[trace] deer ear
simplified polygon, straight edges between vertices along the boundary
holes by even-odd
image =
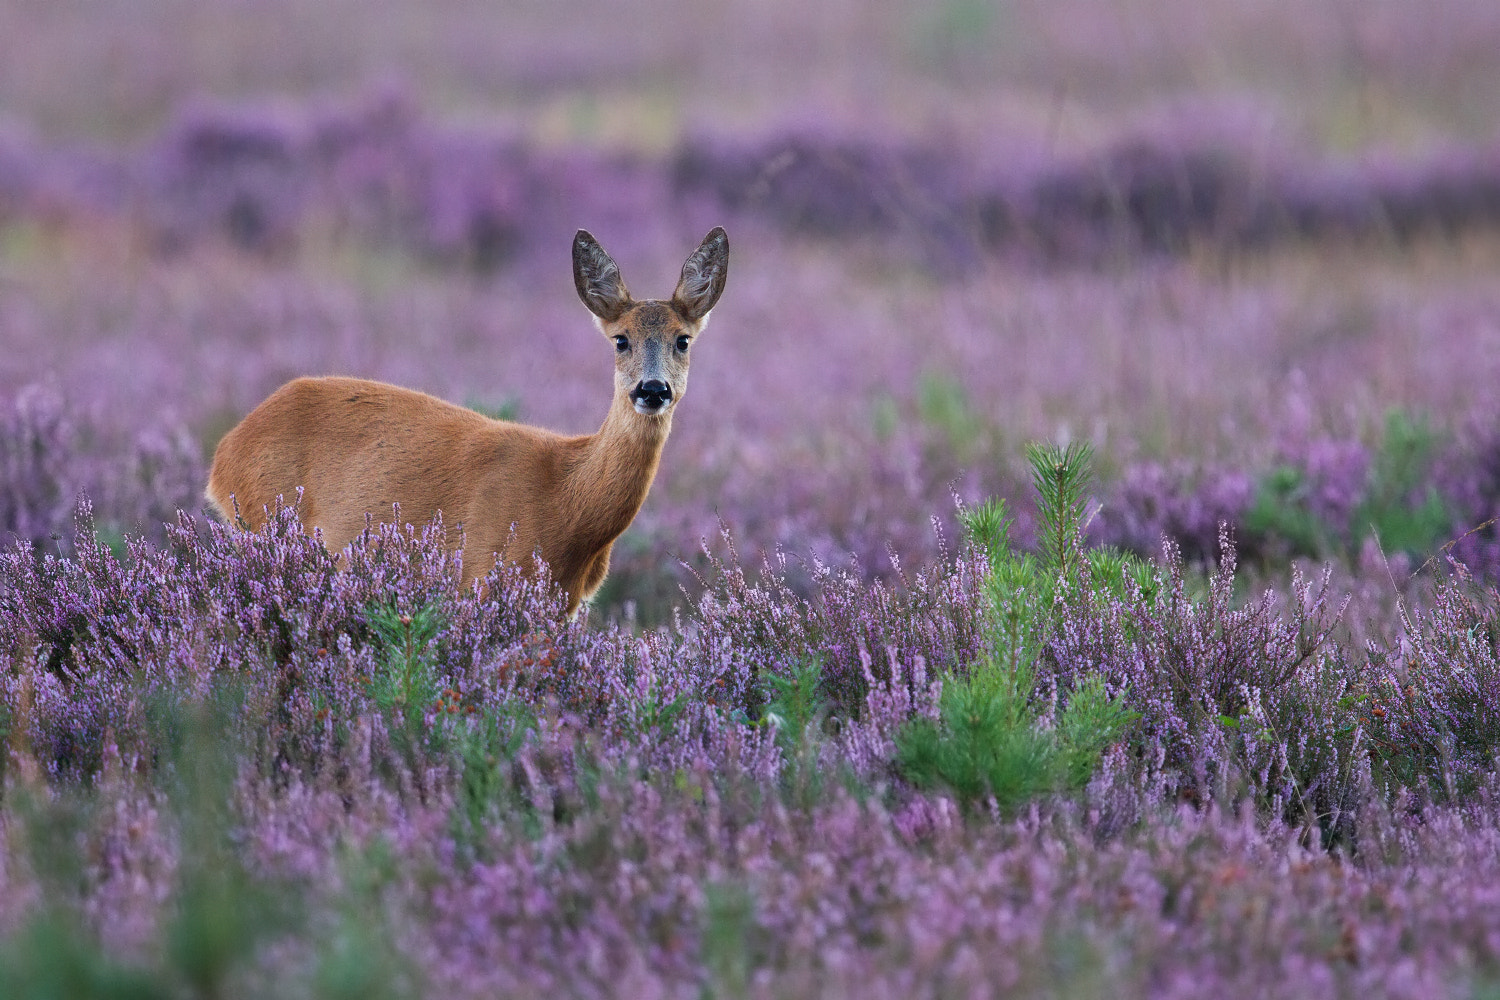
[[[579,230],[575,237],[572,250],[575,287],[580,298],[589,311],[602,320],[608,322],[619,318],[631,304],[631,299],[616,263],[587,230]]]
[[[715,227],[704,239],[700,246],[688,257],[683,267],[680,279],[672,298],[672,305],[684,318],[695,322],[705,318],[717,302],[725,287],[728,263],[728,243],[726,231],[721,227]]]

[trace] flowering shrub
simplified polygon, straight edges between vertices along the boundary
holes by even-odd
[[[79,475],[76,459],[77,435],[57,395],[41,386],[30,386],[18,393],[4,414],[0,434],[4,473],[0,486],[0,527],[10,539],[18,538],[40,545],[67,527],[60,517],[72,506],[77,488],[73,479]]]
[[[1410,788],[1422,795],[1447,800],[1463,798],[1483,784],[1494,768],[1495,748],[1500,739],[1500,635],[1497,631],[1497,592],[1463,579],[1439,590],[1431,606],[1402,616],[1407,641],[1395,649],[1376,651],[1362,708],[1362,723],[1368,730],[1376,776],[1392,784]]]
[[[1372,450],[1357,442],[1320,439],[1301,442],[1254,482],[1242,473],[1183,467],[1171,470],[1149,463],[1127,469],[1099,520],[1098,538],[1140,552],[1153,551],[1165,536],[1187,559],[1200,563],[1212,559],[1218,523],[1233,525],[1244,556],[1277,564],[1296,557],[1338,558],[1356,563],[1363,543],[1372,537],[1383,552],[1435,559],[1446,550],[1480,577],[1495,572],[1493,545],[1497,487],[1487,443],[1445,442],[1426,422],[1391,412],[1378,446]]]
[[[0,401],[0,540],[22,540],[43,548],[67,541],[74,508],[80,496],[87,496],[102,528],[116,541],[128,532],[162,540],[166,523],[174,519],[176,510],[195,506],[206,473],[196,444],[181,426],[147,427],[135,433],[112,433],[98,426],[81,425],[59,392],[43,383],[23,386],[8,403]]]
[[[136,157],[51,149],[20,133],[0,137],[0,217],[44,216],[62,211],[132,213],[146,223],[159,249],[170,253],[210,239],[257,253],[282,254],[319,231],[404,248],[430,260],[488,273],[529,252],[529,234],[550,230],[571,213],[604,216],[622,199],[652,203],[630,215],[635,224],[669,215],[672,202],[709,202],[724,212],[823,237],[880,236],[895,250],[912,249],[936,268],[966,267],[980,248],[1046,261],[1102,261],[1137,254],[1182,254],[1201,246],[1254,247],[1290,240],[1383,236],[1403,241],[1493,227],[1500,221],[1495,158],[1483,149],[1461,147],[1399,161],[1370,158],[1321,161],[1276,147],[1273,156],[1222,126],[1219,113],[1181,116],[1171,129],[1139,127],[1085,152],[1062,156],[1013,142],[994,149],[945,141],[826,134],[828,129],[788,128],[756,136],[695,134],[665,156],[647,164],[579,149],[564,157],[527,146],[512,129],[464,130],[435,126],[400,94],[385,94],[340,108],[312,112],[201,104],[179,115]]]
[[[1229,563],[1199,599],[1175,563],[1164,569],[1162,591],[1065,604],[1041,662],[1055,675],[1097,669],[1143,714],[1142,729],[1109,749],[1077,808],[1060,801],[1000,822],[896,780],[895,728],[941,715],[943,694],[895,661],[882,679],[864,657],[865,698],[852,716],[816,697],[816,660],[799,660],[759,690],[759,722],[718,700],[727,660],[711,660],[732,602],[688,609],[674,633],[631,635],[566,621],[546,591],[494,574],[487,592],[452,592],[453,561],[419,532],[373,530],[341,572],[285,511],[259,536],[182,523],[164,550],[135,543],[126,562],[84,539],[68,561],[19,549],[6,554],[3,618],[9,664],[6,855],[31,859],[0,881],[0,983],[27,991],[67,970],[97,990],[149,984],[261,997],[301,990],[327,997],[371,983],[398,996],[529,993],[539,981],[584,997],[631,991],[749,990],[751,994],[867,993],[936,996],[943,988],[1085,989],[1105,975],[1128,994],[1164,993],[1151,982],[1191,976],[1167,995],[1268,989],[1291,963],[1322,988],[1418,997],[1497,967],[1487,879],[1494,820],[1484,808],[1446,808],[1402,782],[1386,753],[1401,725],[1338,741],[1341,723],[1405,711],[1383,695],[1331,713],[1348,694],[1321,677],[1349,669],[1310,590],[1236,610]],[[1494,592],[1459,591],[1418,622],[1421,704],[1457,708],[1486,690],[1466,686],[1458,658],[1491,655],[1441,638],[1495,616]],[[758,644],[809,634],[815,605],[754,584],[730,562],[772,630]],[[61,640],[35,631],[60,587],[109,626],[77,629],[54,671],[45,668]],[[1467,763],[1451,794],[1471,803],[1493,794],[1474,729],[1447,757]],[[55,681],[104,718],[62,748],[63,702],[42,694]],[[1300,804],[1327,811],[1343,853],[1308,842]],[[62,770],[93,769],[88,795],[35,796],[37,789],[81,789]],[[1354,759],[1345,777],[1309,755],[1318,744]],[[109,612],[125,593],[148,613]],[[1247,937],[1243,911],[1253,903],[1263,916]]]

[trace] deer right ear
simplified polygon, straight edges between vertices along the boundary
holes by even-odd
[[[615,262],[587,230],[578,230],[573,243],[573,265],[576,290],[584,305],[599,319],[608,322],[618,319],[631,304],[630,296]]]
[[[728,263],[728,239],[723,227],[715,227],[704,239],[700,247],[689,256],[683,266],[679,283],[673,295],[672,304],[684,318],[694,322],[704,319],[718,300],[725,286]]]

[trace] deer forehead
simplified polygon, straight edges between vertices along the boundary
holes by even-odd
[[[647,301],[635,305],[616,321],[614,332],[633,336],[652,337],[674,337],[680,333],[690,332],[689,325],[666,303],[658,301]]]

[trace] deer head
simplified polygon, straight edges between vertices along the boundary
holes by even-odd
[[[685,395],[692,341],[706,328],[709,315],[726,285],[729,243],[724,229],[715,227],[685,262],[676,288],[670,300],[633,300],[614,261],[588,232],[580,230],[574,238],[573,253],[575,288],[603,334],[614,343],[616,354],[616,395],[627,397],[637,413],[647,416],[663,416]]]

